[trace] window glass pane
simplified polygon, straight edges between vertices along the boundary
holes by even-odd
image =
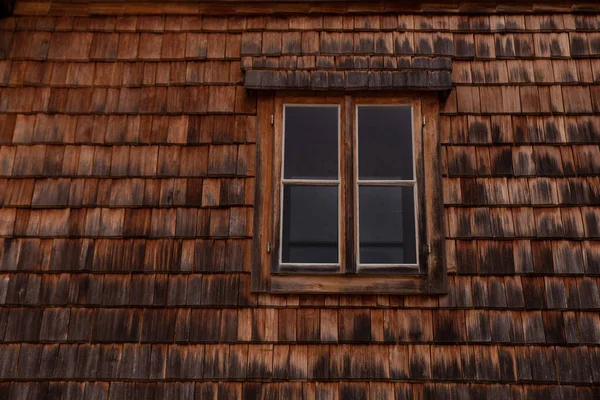
[[[290,179],[338,179],[338,107],[326,106],[285,106],[284,170],[283,178]]]
[[[387,180],[413,180],[412,113],[410,106],[358,106],[358,171],[359,179],[366,180],[382,179]]]
[[[414,206],[414,186],[359,186],[359,238],[360,264],[416,264],[416,254]]]
[[[310,185],[284,185],[283,207],[282,262],[287,263],[338,263],[338,185],[332,186]]]

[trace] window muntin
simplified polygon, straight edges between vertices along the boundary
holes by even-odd
[[[358,104],[355,108],[356,127],[355,138],[356,197],[357,243],[357,259],[358,269],[399,267],[418,270],[418,233],[416,220],[417,192],[415,173],[413,118],[413,110],[410,105],[390,104]]]
[[[339,269],[341,257],[341,235],[340,222],[341,218],[340,145],[340,106],[333,104],[283,104],[282,169],[280,187],[281,220],[279,262],[281,267],[311,267],[317,265],[328,271]]]

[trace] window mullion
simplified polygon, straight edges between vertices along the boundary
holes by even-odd
[[[353,274],[357,272],[356,260],[355,221],[356,206],[355,202],[354,151],[354,108],[351,96],[345,96],[344,103],[343,142],[342,187],[344,198],[344,209],[342,214],[346,217],[343,219],[345,226],[345,236],[344,240],[345,246],[344,259],[342,260],[343,272],[349,274]]]

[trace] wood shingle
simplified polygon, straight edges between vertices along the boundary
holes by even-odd
[[[147,7],[132,2],[115,7],[96,3],[16,3],[15,16],[0,19],[0,355],[0,398],[272,398],[597,398],[600,362],[600,255],[600,119],[599,8],[592,2],[540,4],[392,4],[375,3],[247,4],[156,4],[150,16]],[[366,94],[400,91],[416,98],[425,90],[441,91],[439,121],[448,293],[440,296],[338,295],[280,295],[251,292],[252,249],[255,232],[255,197],[263,195],[257,144],[269,133],[261,123],[261,102],[277,90]]]

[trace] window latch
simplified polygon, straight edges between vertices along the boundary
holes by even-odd
[[[269,240],[267,243],[267,253],[270,253],[271,251],[271,244]]]
[[[270,116],[270,121],[271,125],[274,125],[274,116],[272,113]]]
[[[426,126],[426,119],[423,115],[422,122],[422,126]]]

